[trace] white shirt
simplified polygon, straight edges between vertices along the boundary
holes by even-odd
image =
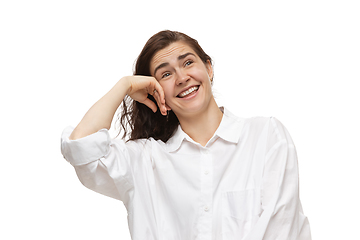
[[[173,137],[165,143],[153,139],[130,141],[126,143],[120,139],[111,140],[107,130],[103,129],[89,136],[76,140],[68,140],[73,128],[69,127],[64,130],[62,137],[62,154],[74,167],[81,182],[87,187],[97,192],[123,201],[128,211],[128,222],[132,239],[139,240],[233,240],[268,240],[311,239],[309,223],[303,212],[299,198],[298,179],[298,169],[296,151],[290,136],[285,128],[277,119],[259,117],[247,119],[237,118],[225,109],[221,123],[214,135],[204,147],[192,140],[179,126]]]

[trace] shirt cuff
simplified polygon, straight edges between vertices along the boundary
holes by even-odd
[[[68,126],[70,127],[65,128],[62,134],[61,141],[61,152],[64,157],[71,165],[76,166],[82,165],[98,160],[103,157],[106,156],[110,149],[110,145],[111,139],[109,133],[107,129],[102,129],[97,132],[82,138],[74,140],[70,140],[69,137],[74,129],[75,128]]]

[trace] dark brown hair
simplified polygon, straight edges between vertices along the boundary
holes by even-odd
[[[126,96],[122,104],[122,111],[119,119],[121,127],[124,131],[123,138],[128,137],[130,138],[127,140],[134,140],[143,138],[147,139],[152,137],[156,140],[161,140],[165,142],[171,137],[179,125],[179,121],[173,111],[169,111],[167,116],[162,115],[159,110],[155,113],[145,105],[131,99],[130,97]],[[196,40],[182,33],[174,31],[165,30],[154,35],[148,40],[137,59],[135,65],[134,75],[151,76],[150,69],[150,63],[154,55],[159,51],[165,48],[174,42],[181,41],[190,46],[205,64],[209,61],[212,65],[212,59],[205,53]],[[155,99],[150,95],[147,96],[157,105]]]

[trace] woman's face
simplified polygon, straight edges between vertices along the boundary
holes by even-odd
[[[184,116],[185,117],[200,113],[207,110],[213,97],[211,88],[212,68],[210,62],[205,64],[190,46],[180,41],[173,43],[156,53],[152,59],[150,65],[150,71],[153,77],[155,77],[163,88],[165,95],[165,101],[168,108],[173,110],[178,117]]]

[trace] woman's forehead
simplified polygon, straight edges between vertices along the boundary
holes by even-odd
[[[193,53],[196,55],[193,49],[188,45],[182,42],[174,42],[168,46],[163,49],[158,51],[153,57],[150,64],[150,69],[153,70],[158,65],[168,61],[173,58],[176,58],[181,55],[188,52]]]

